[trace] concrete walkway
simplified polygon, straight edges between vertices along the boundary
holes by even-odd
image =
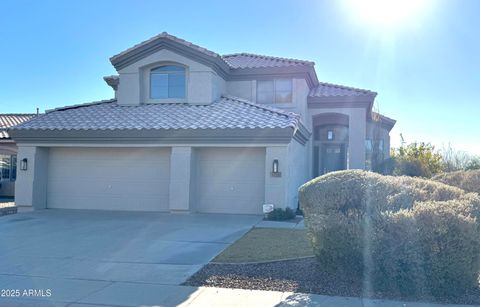
[[[0,298],[0,306],[82,306],[167,306],[234,307],[246,306],[251,307],[260,306],[264,307],[271,306],[286,307],[290,306],[355,307],[413,307],[458,306],[463,305],[446,305],[422,303],[411,303],[396,301],[365,299],[329,296],[284,292],[215,288],[198,288],[182,286],[129,283],[118,282],[114,283],[106,283],[97,290],[91,289],[83,289],[83,293],[76,288],[82,287],[81,282],[64,280],[64,283],[56,283],[55,288],[55,294],[50,298],[33,297],[11,298]],[[40,282],[44,285],[50,284],[44,280]]]

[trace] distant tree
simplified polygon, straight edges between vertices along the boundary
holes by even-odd
[[[414,142],[407,145],[402,136],[401,134],[402,145],[398,148],[393,148],[391,151],[391,157],[393,161],[393,175],[403,175],[417,177],[431,177],[436,174],[440,173],[444,171],[444,165],[442,155],[436,151],[434,146],[432,144],[423,142]]]
[[[478,157],[474,157],[466,164],[465,169],[466,170],[479,170],[480,168],[480,156]]]
[[[443,148],[440,152],[443,160],[444,168],[444,172],[452,172],[454,171],[465,170],[468,164],[472,161],[473,157],[464,151],[459,151],[452,148],[449,143],[448,146]]]

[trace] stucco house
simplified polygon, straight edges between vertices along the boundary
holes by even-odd
[[[119,74],[103,78],[116,94],[113,99],[57,108],[9,131],[18,145],[18,160],[25,162],[25,169],[17,172],[16,203],[22,206],[33,206],[37,209],[53,208],[261,214],[263,204],[272,204],[279,208],[296,208],[298,202],[297,189],[304,182],[323,173],[340,169],[367,169],[372,144],[378,144],[385,158],[389,155],[389,133],[396,121],[372,112],[376,92],[321,82],[317,79],[314,62],[245,53],[221,55],[164,32],[114,56],[109,60]]]
[[[13,197],[16,177],[17,161],[17,146],[8,133],[7,129],[29,120],[35,116],[35,114],[0,114],[0,197]]]

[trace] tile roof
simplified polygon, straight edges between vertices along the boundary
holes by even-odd
[[[328,83],[320,82],[318,86],[310,90],[309,97],[329,97],[344,96],[342,97],[348,96],[352,97],[353,96],[365,96],[374,97],[377,93],[372,91],[350,87]]]
[[[165,129],[215,129],[236,128],[240,129],[257,128],[296,128],[299,124],[299,118],[297,114],[253,103],[236,97],[224,96],[214,103],[205,105],[171,104],[144,104],[132,106],[124,106],[117,104],[116,100],[109,100],[55,109],[50,111],[30,121],[15,127],[14,130],[116,130]]]
[[[146,45],[160,39],[168,39],[175,42],[194,49],[207,55],[222,58],[219,54],[197,45],[177,37],[166,32],[163,32],[149,39],[139,43],[109,58],[113,61],[126,54],[138,48]]]
[[[222,57],[227,63],[231,68],[236,69],[251,68],[274,67],[302,66],[313,66],[314,62],[302,60],[270,56],[247,53],[238,53],[234,54],[224,55]]]
[[[5,139],[9,138],[9,136],[6,130],[9,128],[29,120],[35,116],[35,114],[0,114],[0,139]]]

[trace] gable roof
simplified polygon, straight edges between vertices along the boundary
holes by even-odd
[[[167,33],[162,31],[162,33],[138,44],[110,58],[110,61],[117,71],[125,67],[162,49],[167,49],[199,62],[210,67],[218,74],[227,80],[237,80],[248,77],[253,74],[258,75],[285,75],[300,76],[305,78],[310,87],[314,87],[318,82],[313,62],[308,61],[245,53],[232,54],[222,56],[212,51]],[[114,81],[111,77],[106,82]]]
[[[10,139],[10,137],[8,133],[7,134],[7,129],[19,124],[20,124],[31,119],[36,115],[34,114],[0,114],[0,139]]]
[[[112,136],[122,135],[116,132],[127,131],[142,137],[148,134],[155,135],[155,131],[168,131],[175,133],[182,130],[195,131],[202,134],[202,130],[216,130],[216,134],[220,134],[222,130],[250,130],[258,134],[258,129],[287,129],[292,136],[297,133],[308,133],[301,123],[300,118],[297,114],[261,105],[242,99],[230,96],[224,96],[214,103],[207,105],[171,104],[144,104],[128,106],[124,105],[119,105],[115,99],[95,102],[54,109],[28,122],[18,125],[11,130],[13,137],[21,137],[25,132],[32,131],[39,137],[43,134],[50,132],[69,132],[73,133],[80,132],[86,133],[98,131],[113,132]]]

